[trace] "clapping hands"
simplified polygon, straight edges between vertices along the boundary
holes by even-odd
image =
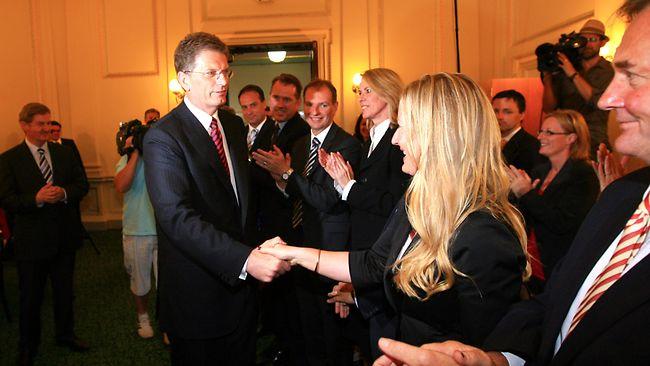
[[[518,169],[511,164],[507,172],[509,177],[510,183],[510,189],[517,198],[519,198],[530,191],[536,188],[540,184],[540,179],[536,179],[533,181],[524,170]]]
[[[597,157],[596,161],[592,161],[592,165],[599,179],[600,187],[601,192],[612,182],[625,174],[625,166],[629,160],[629,156],[623,156],[620,160],[615,157],[613,152],[610,152],[606,147],[604,143],[601,143],[597,151]]]
[[[342,188],[346,186],[350,181],[354,179],[354,173],[350,164],[343,157],[339,152],[328,153],[323,149],[319,149],[318,154],[319,162],[324,169],[337,184]]]

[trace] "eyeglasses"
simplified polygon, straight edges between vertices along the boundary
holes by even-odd
[[[220,70],[210,69],[212,70],[202,71],[193,71],[187,70],[182,72],[189,73],[193,73],[200,74],[204,77],[208,79],[214,79],[214,78],[218,79],[222,77],[226,79],[230,79],[234,76],[234,71],[231,69]]]
[[[592,37],[585,37],[585,39],[589,42],[597,42],[601,40],[601,37],[594,36]]]
[[[569,132],[557,132],[546,129],[547,130],[539,130],[538,132],[538,136],[543,135],[549,136],[560,135],[569,135],[573,133]]]

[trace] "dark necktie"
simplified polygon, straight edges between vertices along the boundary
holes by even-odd
[[[311,146],[309,156],[307,162],[303,171],[303,177],[308,178],[313,171],[317,162],[318,150],[320,146],[320,141],[314,136]],[[303,210],[303,204],[302,200],[298,199],[294,202],[293,208],[292,223],[292,227],[295,228],[299,226],[302,222]]]
[[[52,183],[53,181],[52,171],[49,163],[46,158],[44,149],[42,148],[38,148],[37,152],[38,151],[40,155],[39,164],[39,168],[44,178],[47,183]]]
[[[223,142],[223,137],[218,127],[217,121],[214,117],[211,122],[210,131],[210,135],[214,143],[220,160],[228,176],[230,175],[228,162],[227,159]]]

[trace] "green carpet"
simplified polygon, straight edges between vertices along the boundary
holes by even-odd
[[[88,242],[77,253],[75,276],[75,331],[78,336],[88,342],[91,347],[90,351],[82,354],[74,353],[55,345],[51,292],[48,285],[42,310],[42,340],[36,365],[80,365],[136,365],[140,366],[153,365],[170,365],[168,352],[163,345],[158,329],[154,338],[145,340],[137,335],[135,310],[129,287],[129,280],[124,268],[122,259],[121,236],[120,231],[106,231],[91,234],[102,255],[97,255]],[[0,365],[14,365],[17,354],[18,324],[18,281],[14,262],[4,262],[5,286],[14,321],[8,324],[4,315],[0,312]],[[154,317],[155,291],[152,291],[149,301],[150,315]]]

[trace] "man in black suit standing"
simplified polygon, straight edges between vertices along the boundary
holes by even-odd
[[[311,130],[310,134],[297,140],[290,156],[286,156],[277,148],[270,152],[259,151],[253,153],[253,159],[273,175],[279,188],[288,195],[293,206],[291,224],[293,229],[288,241],[295,244],[328,250],[346,250],[350,230],[349,209],[346,203],[340,200],[340,196],[334,187],[334,181],[318,162],[317,151],[322,149],[329,153],[337,151],[356,169],[360,156],[359,141],[332,122],[338,106],[336,88],[328,81],[317,79],[306,85],[304,92],[304,108],[306,118]],[[327,294],[335,283],[331,281],[307,271],[297,271],[295,274],[300,315],[307,356],[310,365],[346,365],[351,363],[351,351],[346,347],[343,335],[343,324],[345,320],[338,317],[331,305],[326,302]]]
[[[156,218],[159,250],[159,287],[161,328],[168,333],[171,344],[171,360],[173,365],[253,365],[255,358],[255,332],[257,316],[257,305],[253,278],[267,282],[289,269],[289,264],[264,255],[244,243],[244,229],[248,219],[249,191],[249,174],[244,126],[240,118],[218,109],[226,100],[231,72],[228,63],[229,52],[227,46],[213,34],[198,32],[187,35],[176,48],[174,58],[177,77],[186,94],[184,100],[150,129],[144,140],[145,178]],[[278,238],[268,242],[279,242]]]
[[[526,364],[546,365],[650,365],[650,291],[648,284],[650,273],[650,168],[645,167],[609,184],[584,221],[569,251],[561,263],[556,266],[542,295],[513,306],[486,341],[484,348],[494,352],[487,352],[456,342],[424,345],[420,350],[398,342],[382,340],[379,345],[389,357],[383,357],[375,365],[403,364],[416,365],[520,365]],[[650,0],[627,0],[618,12],[632,19],[614,56],[615,76],[599,100],[598,105],[602,110],[615,110],[621,133],[614,143],[618,153],[634,156],[650,164]],[[602,170],[603,176],[611,174],[606,165]]]
[[[49,140],[52,142],[57,143],[63,146],[70,148],[73,152],[74,155],[78,160],[83,169],[84,166],[81,155],[73,139],[61,138],[62,127],[61,123],[57,121],[50,121],[50,136]]]
[[[86,351],[89,347],[74,335],[73,300],[73,275],[76,251],[82,243],[81,223],[76,210],[78,203],[88,191],[88,184],[80,164],[73,154],[72,150],[49,142],[51,112],[48,107],[40,103],[27,103],[19,114],[20,125],[25,134],[25,141],[0,155],[0,205],[14,216],[15,257],[17,262],[20,292],[20,331],[18,363],[22,365],[32,364],[40,342],[41,330],[40,311],[48,275],[52,281],[56,340],[59,345],[68,347],[74,351]]]
[[[496,94],[492,99],[492,104],[499,123],[502,140],[502,151],[507,164],[512,165],[529,173],[529,175],[534,166],[543,162],[545,158],[539,154],[540,143],[537,139],[526,132],[522,127],[522,123],[525,115],[526,105],[525,99],[523,95],[515,90],[505,90]]]

